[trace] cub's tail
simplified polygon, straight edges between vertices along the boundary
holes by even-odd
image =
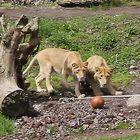
[[[23,75],[25,75],[30,69],[36,60],[36,55],[31,61],[27,68],[24,70]]]

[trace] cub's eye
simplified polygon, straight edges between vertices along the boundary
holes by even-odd
[[[80,70],[77,70],[76,73],[79,73]]]
[[[105,76],[108,78],[109,78],[109,75]]]

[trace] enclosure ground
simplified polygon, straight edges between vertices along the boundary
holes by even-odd
[[[57,19],[64,19],[77,16],[81,16],[85,17],[99,15],[123,15],[121,14],[130,15],[140,15],[140,7],[139,7],[133,6],[135,7],[122,7],[112,8],[105,10],[100,9],[98,10],[93,10],[78,8],[56,8],[38,7],[32,7],[22,8],[10,9],[0,8],[0,12],[1,12],[8,16],[12,18],[16,18],[21,16],[23,14],[27,16],[35,16],[48,18]]]
[[[130,130],[126,129],[121,129],[119,130],[104,131],[99,131],[93,132],[95,131],[88,132],[84,132],[84,133],[81,137],[81,134],[79,134],[73,137],[71,137],[67,139],[64,140],[69,140],[70,138],[74,140],[78,140],[86,138],[93,138],[91,139],[96,140],[98,138],[103,137],[107,137],[118,138],[128,136],[135,134],[140,134],[140,129],[131,130],[129,129]]]
[[[127,98],[123,99],[119,99],[115,98],[110,100],[106,100],[105,108],[100,110],[96,110],[92,109],[90,105],[88,100],[84,101],[73,101],[69,102],[65,101],[53,101],[47,97],[39,97],[33,94],[31,97],[31,103],[39,114],[37,116],[33,116],[36,114],[21,117],[16,120],[16,125],[18,129],[18,133],[12,136],[6,136],[0,138],[2,140],[11,140],[16,139],[20,140],[27,139],[37,140],[54,139],[61,139],[65,140],[80,139],[84,138],[86,136],[93,136],[95,139],[100,136],[125,136],[131,134],[140,133],[140,126],[135,128],[136,122],[140,122],[140,110],[139,106],[135,107],[127,107],[126,102]],[[23,14],[27,16],[34,16],[50,18],[55,19],[64,19],[76,16],[81,16],[85,17],[99,15],[121,15],[123,14],[135,16],[140,16],[140,7],[124,7],[112,8],[104,11],[100,10],[92,11],[92,10],[77,8],[60,8],[54,9],[42,7],[28,7],[30,8],[14,9],[7,9],[1,8],[0,12],[3,13],[11,18],[18,18]],[[140,81],[138,77],[127,87],[123,87],[124,91],[130,94],[139,94],[140,88]],[[122,121],[127,122],[129,126],[125,129],[122,130],[116,129],[114,125],[118,125]],[[111,127],[111,130],[106,128]],[[81,133],[80,131],[85,132]],[[104,128],[104,130],[101,129]]]

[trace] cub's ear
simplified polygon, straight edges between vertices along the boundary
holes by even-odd
[[[89,67],[88,66],[88,62],[85,62],[83,63],[85,68]]]
[[[113,68],[109,68],[108,70],[111,75],[113,71]]]
[[[88,66],[88,62],[86,62],[88,61],[84,62],[84,66],[87,67]]]
[[[100,68],[99,67],[95,67],[95,72],[99,72],[100,70]]]
[[[72,67],[77,67],[78,65],[76,63],[72,63]]]

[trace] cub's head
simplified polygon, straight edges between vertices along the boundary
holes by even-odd
[[[100,87],[104,87],[107,83],[110,78],[111,78],[112,74],[112,69],[104,67],[96,67],[95,70],[94,79],[98,81],[100,85]]]
[[[83,62],[82,64],[72,63],[72,72],[75,78],[80,82],[85,81],[85,75],[87,70],[88,62]]]

